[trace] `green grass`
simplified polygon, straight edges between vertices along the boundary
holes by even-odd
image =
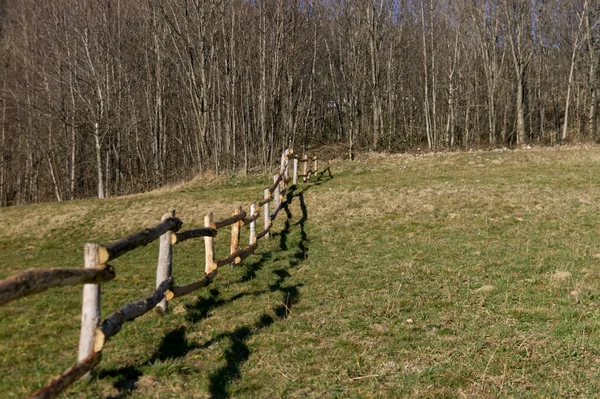
[[[173,301],[168,317],[149,314],[125,325],[120,333],[106,344],[104,359],[90,380],[76,383],[64,397],[194,398],[199,397],[592,397],[600,391],[600,247],[598,214],[600,206],[600,147],[444,154],[421,156],[364,156],[355,162],[331,162],[333,178],[309,187],[304,194],[308,219],[304,220],[298,198],[291,204],[292,218],[286,222],[283,212],[275,223],[273,237],[239,268],[224,267],[211,287]],[[236,206],[258,200],[269,179],[259,177],[205,185],[195,182],[142,195],[98,201],[91,200],[0,209],[0,279],[30,267],[81,267],[85,241],[108,242],[155,223],[173,207],[187,228],[200,226],[206,211],[213,210],[217,219],[229,216]],[[56,289],[9,304],[0,309],[0,391],[6,397],[22,397],[40,387],[76,360],[82,287]],[[115,260],[117,278],[103,287],[103,315],[107,315],[125,303],[145,297],[152,291],[158,249],[156,243]],[[203,271],[203,241],[185,242],[174,249],[174,275],[178,285],[196,280]],[[217,238],[217,253],[224,256],[229,237],[225,230]],[[556,272],[570,272],[568,279],[556,279]]]

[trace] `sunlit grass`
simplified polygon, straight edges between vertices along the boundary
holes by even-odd
[[[283,213],[277,221],[272,238],[240,268],[225,267],[210,288],[171,302],[171,314],[163,318],[151,313],[128,325],[106,345],[105,358],[90,381],[80,382],[68,391],[66,397],[455,397],[591,397],[598,392],[600,260],[598,212],[600,201],[600,148],[463,153],[420,156],[364,156],[356,162],[335,162],[330,165],[334,178],[310,187],[304,194],[308,219],[303,220],[298,197],[291,205],[292,218],[286,223]],[[174,208],[187,227],[199,226],[209,209],[218,217],[228,217],[236,206],[258,200],[269,179],[236,180],[204,186],[192,183],[147,194],[107,200],[35,205],[0,210],[0,278],[30,267],[82,266],[82,245],[87,241],[107,242],[156,223],[164,213]],[[9,397],[22,397],[38,388],[75,361],[79,327],[81,287],[57,289],[0,308],[0,390]],[[154,244],[114,261],[118,277],[103,289],[103,315],[107,315],[124,303],[144,297],[152,291],[158,247]],[[203,272],[203,244],[200,239],[174,247],[175,280],[182,283],[194,281]],[[225,230],[217,238],[218,254],[226,254],[229,236]]]

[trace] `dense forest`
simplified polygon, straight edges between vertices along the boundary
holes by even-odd
[[[205,171],[223,173],[272,167],[285,146],[303,148],[342,142],[349,158],[358,150],[401,151],[415,147],[434,149],[501,146],[531,143],[552,144],[570,140],[597,140],[598,64],[600,57],[600,3],[595,0],[83,0],[0,0],[0,206],[95,196],[100,198],[149,189]]]

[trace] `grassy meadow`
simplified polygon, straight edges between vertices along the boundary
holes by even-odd
[[[241,267],[223,267],[212,286],[174,300],[166,317],[150,313],[128,324],[106,344],[103,360],[90,379],[76,383],[62,395],[68,398],[138,398],[417,397],[421,398],[594,397],[600,390],[600,147],[385,156],[377,154],[362,155],[356,162],[332,161],[329,166],[334,178],[323,177],[317,184],[301,185],[305,207],[296,196],[290,207],[292,218],[280,213],[271,235]],[[163,214],[175,208],[186,229],[201,226],[205,214],[212,209],[217,220],[229,216],[236,207],[261,198],[267,176],[217,181],[199,180],[145,194],[104,200],[84,200],[0,209],[0,279],[31,267],[82,267],[84,242],[106,243],[157,223]],[[76,361],[82,288],[69,286],[22,299],[0,308],[0,391],[3,397],[25,397]],[[113,261],[118,277],[103,286],[102,310],[104,317],[127,302],[147,297],[153,291],[158,247],[157,242]],[[174,247],[174,275],[177,285],[195,281],[204,272],[203,240],[191,240]],[[227,228],[217,236],[217,258],[225,257],[230,240]]]

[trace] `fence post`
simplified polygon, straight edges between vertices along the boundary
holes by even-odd
[[[316,173],[318,169],[318,160],[316,154],[313,158],[313,174],[317,174]]]
[[[289,176],[290,163],[289,160],[288,155],[286,155],[285,162],[284,177],[285,185],[287,188],[290,177],[289,179]]]
[[[303,156],[303,182],[306,183],[308,179],[309,175],[308,174],[309,165],[308,164],[308,157],[305,153]]]
[[[279,209],[280,201],[280,188],[281,184],[277,184],[276,186],[273,194],[274,198],[274,211],[277,211],[278,207]],[[273,178],[274,183],[278,181],[277,180],[279,177],[279,175],[275,175]]]
[[[264,226],[263,226],[266,231],[270,225],[270,204],[268,200],[270,197],[270,192],[268,187],[264,191],[264,200],[266,201],[263,207],[263,222]],[[269,238],[269,232],[267,232],[264,237],[267,239]]]
[[[298,165],[298,160],[299,159],[295,158],[293,160],[293,179],[292,183],[293,185],[297,185]]]
[[[213,237],[206,236],[204,237],[205,245],[205,274],[209,274],[217,270],[217,266],[214,261],[214,242]],[[213,228],[214,224],[213,213],[211,212],[205,216],[204,221],[204,227]]]
[[[159,255],[156,276],[156,287],[158,288],[163,281],[168,279],[172,274],[172,246],[171,237],[172,233],[170,230],[160,236],[159,251]],[[168,306],[166,298],[157,303],[156,310],[165,315],[168,310]],[[173,211],[162,216],[161,222],[171,217],[175,217],[175,211]]]
[[[284,173],[285,167],[286,158],[288,151],[287,149],[283,151],[281,156],[281,160],[279,172],[282,173]]]
[[[249,244],[251,245],[255,243],[256,241],[256,220],[252,220],[250,224],[250,229]],[[250,218],[254,218],[256,214],[256,204],[254,201],[250,206]]]
[[[83,290],[81,328],[78,355],[78,361],[85,359],[92,353],[94,345],[94,331],[99,324],[101,319],[101,308],[100,304],[101,298],[101,294],[100,285],[94,284],[84,284]],[[86,243],[84,247],[84,268],[92,268],[98,266],[98,256],[99,244]]]
[[[239,249],[240,230],[241,220],[232,224],[231,233],[231,237],[230,254],[232,254]],[[242,207],[240,206],[234,213],[233,215],[236,216],[242,213]],[[237,259],[232,262],[232,265],[239,263],[237,261]]]

